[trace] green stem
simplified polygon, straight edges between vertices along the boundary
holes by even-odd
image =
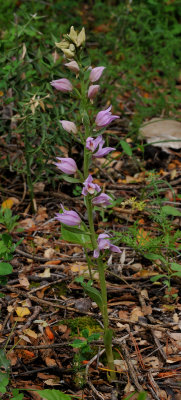
[[[104,327],[104,342],[108,364],[108,367],[110,371],[110,380],[115,380],[116,378],[115,370],[114,365],[114,361],[112,349],[112,344],[111,331],[109,328],[109,322],[107,306],[107,293],[105,275],[105,270],[101,259],[99,257],[97,261],[98,265],[99,278],[102,300],[102,311],[101,309],[103,319]],[[93,214],[91,198],[88,194],[88,196],[86,196],[86,204],[88,215],[89,226],[91,235],[91,240],[94,251],[97,247],[96,235],[95,232],[93,218]]]

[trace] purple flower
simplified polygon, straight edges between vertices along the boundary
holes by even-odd
[[[77,132],[77,128],[74,122],[64,120],[60,120],[61,125],[62,123],[63,130],[64,128],[67,132],[76,134]]]
[[[70,61],[69,63],[65,63],[65,66],[70,70],[76,73],[80,72],[79,71],[79,67],[77,62],[75,61]]]
[[[93,199],[92,202],[93,205],[99,205],[103,207],[105,207],[111,205],[112,200],[111,197],[104,193],[101,194]]]
[[[93,152],[97,149],[98,145],[99,147],[96,153],[93,154],[93,157],[98,158],[104,157],[106,155],[110,152],[114,150],[115,150],[115,148],[109,147],[102,148],[105,142],[102,138],[102,136],[101,135],[94,139],[92,137],[88,137],[86,141],[86,148],[92,152]]]
[[[106,68],[104,67],[97,67],[95,68],[94,68],[91,70],[89,78],[91,82],[95,82],[98,81],[102,74],[104,69]]]
[[[114,150],[115,150],[115,148],[109,147],[102,148],[102,146],[100,145],[98,150],[97,152],[93,154],[93,157],[97,158],[101,158],[108,154],[110,152]]]
[[[70,226],[75,226],[80,225],[81,221],[81,220],[78,214],[74,211],[68,211],[64,209],[63,205],[61,205],[61,207],[63,211],[63,213],[56,213],[56,217],[55,218],[62,223],[67,225]]]
[[[105,110],[101,111],[97,114],[96,119],[95,121],[97,126],[100,127],[104,127],[108,125],[114,120],[121,117],[114,115],[112,115],[110,111],[112,107],[111,105],[110,107],[109,107]]]
[[[99,145],[103,144],[101,145],[103,145],[105,141],[103,139],[101,135],[99,136],[95,139],[91,138],[93,137],[88,137],[86,141],[86,148],[92,152],[94,152],[98,146]]]
[[[59,168],[57,169],[59,169],[66,174],[70,175],[75,173],[77,170],[77,166],[75,162],[72,158],[62,158],[56,157],[56,158],[61,161],[54,164]]]
[[[98,248],[94,250],[93,258],[98,258],[100,253],[100,251],[108,249],[113,252],[121,253],[121,251],[118,246],[113,245],[110,241],[109,238],[110,236],[107,234],[100,234],[98,237],[97,241],[98,245]]]
[[[88,97],[91,101],[94,97],[96,97],[97,94],[99,90],[100,86],[101,85],[91,85],[88,90]]]
[[[82,191],[82,194],[85,196],[87,196],[87,194],[91,194],[92,196],[95,192],[100,192],[101,190],[100,186],[91,182],[93,182],[93,179],[91,175],[89,174],[88,178],[86,179],[84,183],[83,182],[84,187]]]
[[[68,92],[73,90],[73,87],[71,83],[68,79],[64,78],[56,80],[54,80],[51,82],[49,83],[58,90],[60,90],[62,92]]]

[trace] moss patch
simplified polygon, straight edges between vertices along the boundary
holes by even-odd
[[[89,335],[96,332],[102,332],[103,330],[99,324],[91,317],[87,316],[82,316],[84,317],[79,317],[72,319],[66,319],[61,321],[60,324],[63,324],[68,326],[71,330],[71,336],[74,336],[81,333],[84,329],[88,329],[89,333]]]

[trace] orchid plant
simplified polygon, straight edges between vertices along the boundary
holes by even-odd
[[[109,252],[121,253],[120,248],[112,243],[112,239],[107,232],[103,232],[97,237],[95,230],[93,214],[95,207],[106,207],[111,205],[113,199],[108,195],[102,192],[101,187],[95,182],[90,172],[90,168],[92,159],[104,157],[115,149],[111,147],[104,147],[105,141],[102,136],[104,129],[113,121],[120,117],[111,113],[111,106],[104,110],[98,112],[96,116],[93,106],[93,102],[101,86],[94,83],[100,79],[105,67],[101,66],[93,68],[85,63],[82,55],[82,51],[85,44],[85,32],[84,28],[78,34],[72,26],[70,32],[60,43],[56,43],[56,46],[62,50],[68,62],[64,64],[66,68],[76,74],[77,84],[73,85],[69,80],[65,78],[54,80],[50,83],[55,89],[63,93],[69,93],[80,101],[80,113],[82,125],[78,127],[73,121],[60,120],[63,129],[74,136],[82,145],[84,149],[84,161],[83,172],[79,170],[74,159],[58,157],[55,164],[59,170],[63,173],[62,177],[69,182],[78,182],[82,184],[82,193],[87,211],[88,217],[88,226],[81,219],[77,212],[65,209],[63,204],[61,212],[56,214],[56,218],[61,224],[61,231],[63,239],[81,244],[84,248],[88,265],[90,277],[90,281],[86,283],[82,280],[81,283],[86,293],[97,303],[102,315],[104,326],[104,342],[107,358],[109,372],[111,381],[115,379],[115,372],[112,348],[112,331],[109,327],[105,273],[107,267],[105,259]],[[92,267],[97,268],[99,275],[100,291],[92,286]],[[69,176],[77,174],[75,178]]]

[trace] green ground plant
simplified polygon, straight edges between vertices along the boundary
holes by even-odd
[[[136,201],[136,198],[122,203],[140,211],[145,210],[148,215],[148,219],[151,221],[155,228],[154,232],[148,232],[141,228],[138,220],[133,223],[133,225],[128,228],[126,232],[122,232],[116,233],[119,244],[121,242],[134,249],[138,254],[154,263],[159,273],[150,279],[153,282],[162,281],[167,288],[166,298],[176,298],[177,294],[172,294],[172,278],[176,277],[181,278],[181,265],[176,261],[180,258],[181,240],[181,234],[179,229],[174,230],[173,221],[174,217],[181,217],[181,212],[173,206],[167,205],[165,203],[165,199],[161,195],[163,189],[159,189],[160,180],[157,181],[156,177],[152,175],[150,187],[148,184],[146,189],[144,189],[144,195],[142,194],[141,198],[149,198],[149,202],[145,203],[144,201]],[[151,186],[152,191],[149,190]]]
[[[4,286],[7,282],[7,275],[11,274],[13,270],[13,266],[8,262],[11,261],[13,257],[13,254],[16,248],[22,241],[22,239],[17,242],[18,243],[13,243],[13,239],[11,233],[15,228],[17,225],[17,221],[20,217],[16,215],[14,216],[12,215],[12,211],[9,209],[3,209],[1,206],[0,213],[0,224],[4,225],[5,229],[6,227],[7,232],[0,234],[0,284]],[[2,293],[0,293],[0,297],[4,297]]]
[[[59,147],[66,142],[71,156],[72,140],[55,122],[57,118],[64,119],[64,115],[71,115],[76,112],[77,105],[67,97],[62,105],[59,94],[47,97],[52,92],[47,82],[59,70],[58,78],[67,77],[67,72],[59,69],[62,62],[62,55],[56,52],[53,42],[58,42],[62,34],[69,29],[72,24],[78,28],[82,26],[82,19],[87,28],[89,46],[87,51],[91,57],[93,65],[102,64],[108,67],[106,81],[103,77],[104,102],[110,98],[115,110],[120,110],[125,123],[125,131],[130,136],[136,138],[140,125],[145,118],[159,116],[163,113],[167,116],[178,115],[177,108],[179,101],[178,90],[175,83],[179,75],[179,66],[181,59],[181,54],[179,42],[180,26],[179,20],[181,13],[180,0],[172,2],[165,0],[150,0],[146,2],[142,0],[120,2],[96,0],[93,4],[90,0],[84,10],[84,1],[75,1],[65,0],[63,5],[59,0],[50,0],[48,4],[31,0],[27,2],[14,2],[7,0],[0,3],[1,41],[1,49],[3,55],[0,60],[2,77],[0,86],[2,106],[5,111],[0,132],[0,136],[6,134],[6,140],[8,144],[13,143],[13,134],[16,133],[21,154],[12,162],[10,158],[1,160],[1,166],[8,171],[10,165],[12,170],[24,175],[27,181],[33,205],[33,187],[36,182],[42,179],[55,184],[57,178],[50,165],[50,161],[55,155],[55,141]],[[129,113],[124,96],[125,92],[134,107],[134,113]],[[103,98],[99,96],[99,101],[103,106]],[[78,196],[76,187],[73,195]],[[124,140],[120,145],[124,147]],[[75,11],[72,15],[72,7]]]

